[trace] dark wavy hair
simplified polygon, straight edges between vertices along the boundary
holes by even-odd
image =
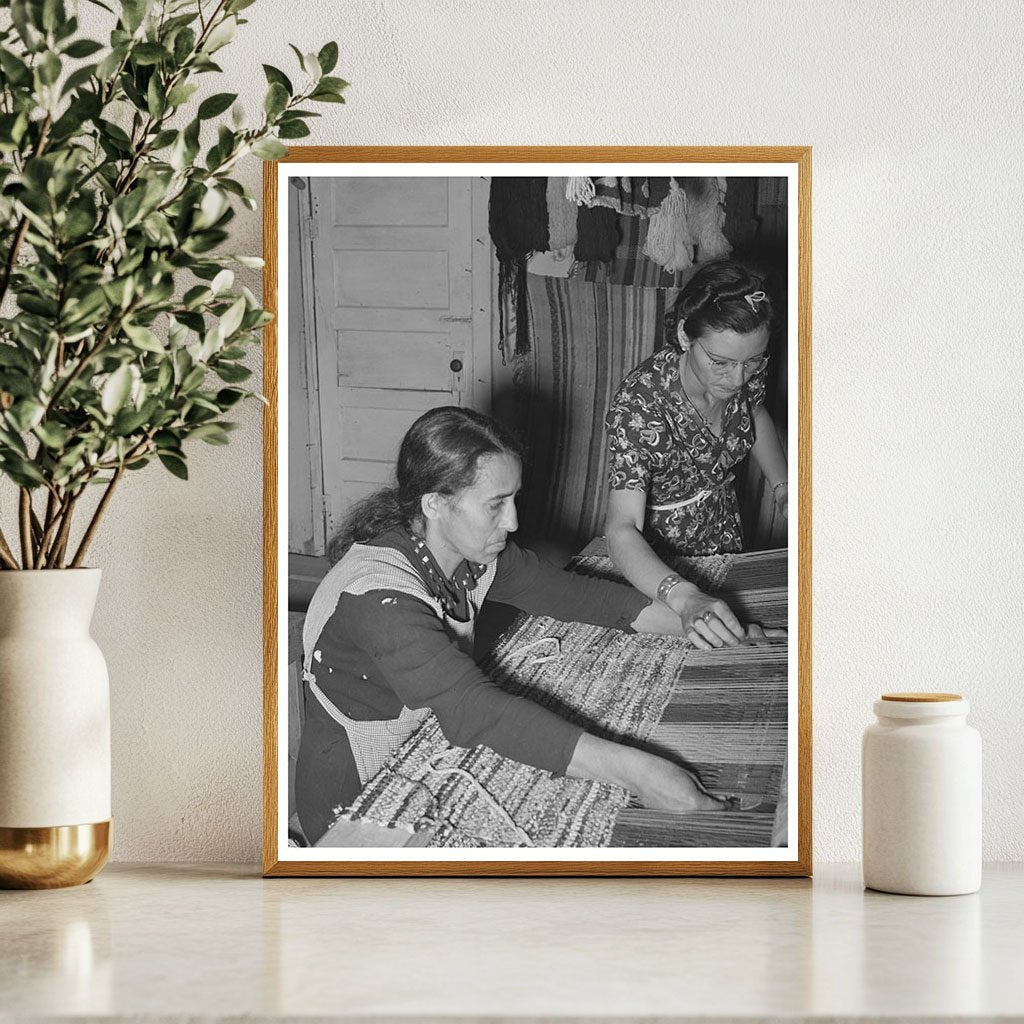
[[[431,409],[414,422],[402,439],[396,467],[396,485],[379,490],[352,506],[338,532],[329,544],[328,555],[332,564],[336,563],[353,543],[365,542],[396,526],[411,527],[420,516],[422,495],[435,492],[451,497],[475,482],[479,469],[479,460],[487,455],[508,454],[522,461],[524,449],[515,435],[496,421],[470,409],[447,406]]]
[[[732,330],[739,334],[748,334],[762,326],[771,325],[774,315],[774,310],[764,275],[735,260],[724,259],[707,263],[693,275],[683,288],[672,308],[665,315],[666,342],[679,348],[678,329],[680,323],[689,338],[699,338],[709,331]],[[751,303],[744,297],[762,291],[766,297]]]

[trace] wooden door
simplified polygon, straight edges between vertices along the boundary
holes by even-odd
[[[474,203],[479,217],[482,182],[469,178],[394,178],[349,177],[311,179],[316,233],[312,246],[326,531],[330,538],[353,503],[391,480],[400,440],[413,421],[425,410],[442,404],[480,406],[479,397],[489,391],[489,361],[480,356],[488,351],[490,328],[489,244],[485,230],[474,233]],[[482,352],[474,353],[474,334]]]

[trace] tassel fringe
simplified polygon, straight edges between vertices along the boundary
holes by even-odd
[[[565,195],[567,199],[579,206],[590,206],[595,196],[595,185],[590,177],[568,177],[566,187]]]
[[[694,241],[687,223],[687,199],[676,180],[672,178],[669,193],[651,219],[644,249],[644,253],[670,273],[692,266]]]

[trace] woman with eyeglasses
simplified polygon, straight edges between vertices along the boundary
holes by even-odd
[[[635,368],[620,385],[607,416],[610,496],[605,531],[612,559],[635,587],[680,615],[688,639],[701,649],[736,644],[748,634],[725,602],[707,595],[672,571],[663,559],[675,555],[707,555],[742,550],[738,500],[732,482],[732,469],[749,453],[764,473],[782,515],[788,515],[787,462],[773,421],[764,405],[769,336],[774,311],[762,277],[736,261],[722,260],[707,264],[691,278],[666,316],[666,333],[671,342]]]

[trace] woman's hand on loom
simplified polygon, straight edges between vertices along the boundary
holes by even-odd
[[[696,647],[703,649],[719,648],[723,646],[734,646],[746,638],[747,632],[724,600],[707,595],[695,587],[679,584],[669,592],[668,604],[678,616],[683,626],[684,634]]]
[[[640,773],[634,784],[628,787],[640,800],[644,807],[656,810],[680,812],[690,812],[704,810],[725,810],[729,805],[729,801],[709,793],[701,783],[697,776],[678,765],[663,758],[637,751],[648,758],[648,763],[641,766]]]
[[[668,606],[656,600],[643,608],[631,625],[636,632],[687,637],[697,648],[708,649],[734,645],[746,639],[747,633],[725,601],[707,596],[691,584],[677,584],[670,593]]]
[[[580,738],[565,773],[570,777],[594,779],[618,785],[636,795],[646,808],[679,812],[728,809],[730,801],[709,794],[694,774],[665,759],[645,751],[584,733]]]

